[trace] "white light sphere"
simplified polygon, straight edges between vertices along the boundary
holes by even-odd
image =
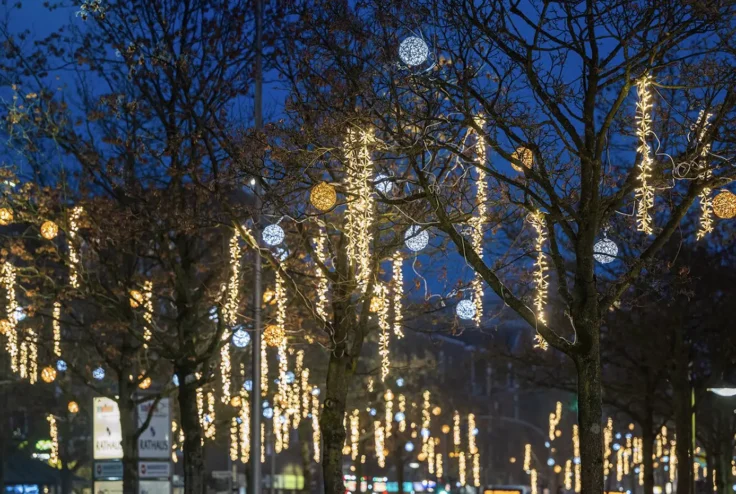
[[[289,251],[287,248],[283,247],[276,247],[274,250],[274,255],[280,262],[284,262],[288,257],[289,255]]]
[[[262,233],[262,238],[264,242],[269,246],[275,246],[279,245],[284,241],[285,235],[284,230],[280,226],[276,224],[272,224],[265,227]]]
[[[429,234],[427,230],[423,230],[419,225],[411,225],[406,231],[404,237],[406,247],[415,252],[421,251],[423,249],[428,245],[429,239]]]
[[[270,419],[272,418],[274,414],[273,409],[269,408],[265,408],[263,411],[263,415],[266,419]]]
[[[397,412],[394,417],[394,420],[397,422],[401,422],[405,420],[405,414],[402,412]]]
[[[232,337],[232,343],[235,347],[240,348],[245,348],[249,344],[250,340],[250,336],[248,332],[241,328],[239,328],[233,332]]]
[[[377,174],[374,179],[375,188],[382,194],[387,195],[392,191],[393,187],[393,183],[388,175],[382,174]]]
[[[177,374],[174,374],[172,378],[172,381],[175,387],[179,387],[180,382]]]
[[[607,264],[615,261],[618,253],[618,247],[614,242],[606,237],[605,237],[594,245],[594,252],[593,256],[596,261],[603,264]]]
[[[413,443],[411,442],[407,442],[405,445],[405,451],[410,452],[414,451],[415,448]]]
[[[295,379],[295,374],[291,371],[287,371],[285,375],[285,379],[288,385],[294,383]]]
[[[243,385],[243,387],[246,391],[251,392],[253,388],[253,381],[251,380],[246,380]]]
[[[409,36],[402,41],[399,46],[399,57],[403,63],[410,67],[418,66],[426,62],[429,54],[429,48],[424,40],[415,36]]]
[[[471,300],[466,299],[459,302],[456,307],[456,314],[462,319],[466,320],[470,320],[474,318],[476,313],[476,306],[475,302]]]
[[[65,372],[67,370],[68,366],[66,362],[64,360],[60,359],[59,359],[56,364],[57,371],[61,372]]]
[[[105,376],[105,370],[100,366],[93,370],[92,373],[93,378],[97,380],[103,380]]]

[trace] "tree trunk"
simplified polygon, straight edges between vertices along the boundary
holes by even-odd
[[[323,442],[323,471],[325,494],[343,494],[345,491],[342,468],[342,451],[346,436],[346,432],[343,423],[346,407],[347,392],[354,373],[354,360],[348,356],[337,357],[335,350],[330,355],[326,385],[326,394],[323,410],[320,419],[320,426]]]
[[[395,463],[397,479],[398,483],[398,494],[404,494],[405,462],[404,454],[402,446],[398,444],[395,453],[396,463]]]
[[[692,487],[691,479],[692,465],[690,446],[692,438],[691,413],[691,391],[688,373],[689,353],[683,338],[684,329],[681,324],[675,328],[674,343],[674,370],[672,378],[675,427],[676,431],[677,485],[677,494],[686,494],[690,492]]]
[[[123,456],[122,462],[123,466],[123,492],[137,492],[137,426],[135,415],[135,405],[132,398],[127,377],[127,372],[121,372],[118,383],[120,392],[118,401],[118,405],[120,416]]]
[[[644,423],[642,425],[643,429],[642,434],[642,451],[643,459],[641,467],[644,469],[644,477],[643,494],[654,494],[654,461],[653,457],[654,453],[654,443],[656,438],[656,434],[654,428],[654,421],[653,412],[649,406],[647,410]]]
[[[575,358],[578,377],[578,416],[581,464],[581,482],[582,492],[586,494],[599,494],[603,492],[604,483],[603,472],[603,437],[601,424],[602,408],[601,379],[601,369],[598,333],[597,329],[586,332],[591,340],[587,352]]]
[[[310,452],[311,436],[311,421],[305,420],[301,420],[298,431],[299,439],[301,450],[301,456],[304,482],[303,491],[312,492],[315,490],[312,485],[312,457]]]
[[[179,388],[178,400],[179,404],[181,426],[185,436],[183,447],[184,494],[205,494],[204,449],[202,443],[202,432],[200,428],[196,397],[196,386],[192,383],[186,383],[186,377],[194,374],[183,369],[177,369],[177,373],[183,384]],[[256,451],[251,454],[257,460],[260,453]]]

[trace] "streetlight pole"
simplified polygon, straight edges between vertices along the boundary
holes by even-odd
[[[261,273],[262,269],[260,252],[256,250],[255,257],[253,298],[254,296],[254,327],[252,353],[251,424],[251,469],[249,494],[261,494],[261,465],[259,458],[261,447],[261,393],[260,389],[261,375],[261,329],[262,324],[261,317]],[[260,131],[263,125],[262,116],[262,51],[263,9],[262,0],[255,0],[256,39],[255,54],[256,70],[254,94],[255,127],[256,131]],[[254,230],[260,229],[260,210],[261,204],[259,183],[256,179],[254,186],[255,204],[255,213]],[[261,235],[256,230],[256,239]]]

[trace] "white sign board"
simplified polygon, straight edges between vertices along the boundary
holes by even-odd
[[[123,481],[94,481],[94,494],[123,494]]]
[[[138,422],[138,427],[142,426],[148,417],[149,413],[153,413],[147,428],[140,435],[138,441],[138,456],[141,458],[154,458],[169,459],[171,456],[171,440],[170,403],[168,398],[162,398],[158,403],[155,409],[151,412],[155,400],[147,401],[139,404],[137,408]]]
[[[139,483],[139,494],[171,494],[171,483],[168,481],[160,481],[141,480]]]
[[[120,425],[120,415],[117,403],[109,398],[101,397],[93,398],[94,417],[93,415],[93,438],[94,448],[93,455],[94,459],[121,459],[123,456],[121,426]]]
[[[160,479],[169,477],[171,472],[170,464],[169,462],[141,461],[138,465],[139,478],[155,478]]]
[[[123,478],[123,464],[119,461],[96,461],[94,465],[95,466],[94,475],[94,479],[119,479]]]

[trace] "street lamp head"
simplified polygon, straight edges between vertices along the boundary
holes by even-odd
[[[720,387],[718,388],[708,388],[708,391],[713,392],[713,393],[723,397],[731,397],[736,396],[736,387]]]

